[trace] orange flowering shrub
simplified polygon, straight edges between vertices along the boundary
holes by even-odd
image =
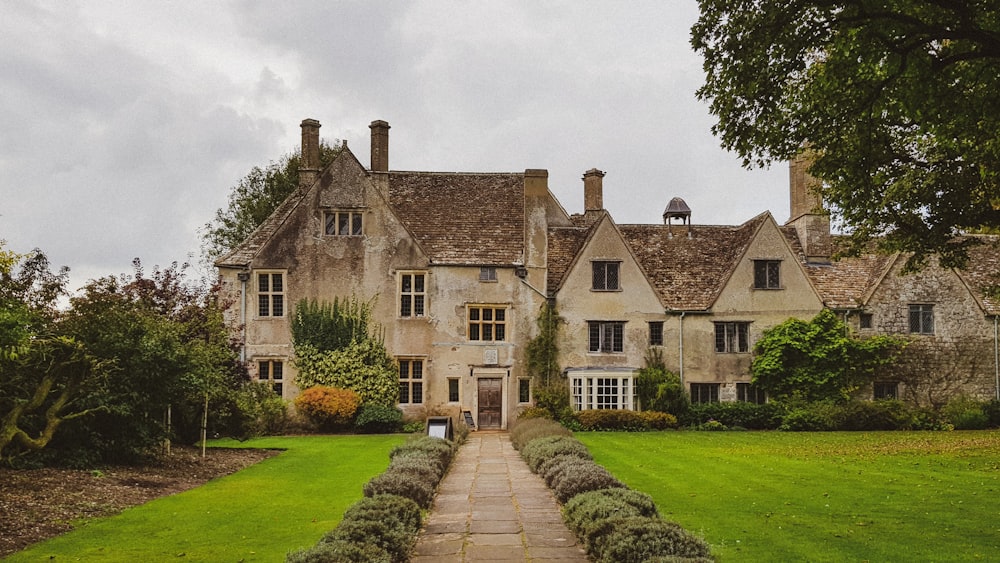
[[[312,421],[321,427],[328,428],[343,426],[350,424],[361,403],[360,397],[353,390],[322,386],[314,386],[303,391],[295,400],[296,408]]]

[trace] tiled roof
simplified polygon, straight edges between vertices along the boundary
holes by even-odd
[[[884,273],[891,265],[896,255],[869,253],[854,257],[845,257],[827,264],[807,263],[795,230],[791,227],[782,227],[782,231],[792,248],[797,254],[806,272],[826,306],[833,309],[855,309],[861,307],[865,300]],[[835,252],[841,247],[846,238],[833,235],[833,247]]]
[[[1000,236],[992,235],[981,235],[976,237],[983,243],[969,248],[969,259],[965,268],[959,271],[959,275],[965,280],[972,290],[974,295],[988,315],[1000,315],[1000,300],[997,295],[1000,284]]]
[[[548,229],[547,266],[547,287],[550,294],[558,290],[561,286],[567,273],[589,236],[593,223],[587,226],[561,227],[556,227]]]
[[[507,265],[521,262],[524,244],[524,175],[520,173],[445,173],[423,172],[389,172],[389,196],[391,208],[435,264]]]
[[[292,213],[309,190],[301,187],[287,197],[263,223],[257,227],[249,237],[232,251],[216,260],[215,265],[221,267],[248,267],[261,248],[276,232]]]
[[[690,238],[685,227],[658,225],[620,225],[619,229],[655,288],[664,307],[669,310],[686,311],[707,310],[713,305],[767,215],[765,212],[739,226],[716,226],[692,225]]]

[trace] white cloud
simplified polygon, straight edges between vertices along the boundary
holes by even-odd
[[[111,274],[127,271],[135,255],[152,267],[198,253],[198,229],[224,204],[230,187],[254,165],[264,164],[297,147],[301,118],[319,118],[326,139],[347,139],[360,160],[366,161],[370,120],[385,119],[392,125],[390,166],[395,169],[491,171],[548,168],[551,188],[571,213],[582,209],[582,173],[593,166],[605,170],[605,204],[619,222],[657,222],[670,197],[684,196],[700,223],[738,223],[770,207],[779,222],[787,213],[785,169],[748,173],[710,134],[712,119],[693,95],[701,80],[700,61],[688,47],[688,30],[697,17],[697,2],[598,3],[594,2],[333,2],[195,1],[111,3],[90,0],[74,2],[19,2],[6,6],[0,30],[0,188],[0,236],[16,249],[43,248],[55,264],[72,266],[77,287],[96,272]]]

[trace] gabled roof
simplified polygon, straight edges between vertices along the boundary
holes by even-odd
[[[782,231],[800,260],[826,306],[833,309],[858,309],[864,307],[876,289],[895,264],[907,256],[899,253],[885,254],[869,252],[856,256],[847,256],[826,264],[807,263],[794,228],[784,227]],[[983,244],[970,247],[968,263],[965,268],[955,271],[987,315],[1000,315],[1000,300],[992,296],[991,288],[1000,286],[1000,237],[993,235],[978,235]],[[847,239],[843,236],[833,236],[833,247],[835,252],[846,244]]]
[[[895,255],[887,255],[870,253],[855,257],[847,257],[824,264],[807,262],[795,229],[791,227],[781,227],[782,231],[817,291],[825,306],[834,309],[856,309],[862,307],[886,272],[891,268]],[[840,236],[832,236],[834,252],[844,245],[845,238]]]
[[[524,244],[524,173],[477,173],[391,172],[389,176],[389,202],[393,212],[403,223],[434,264],[510,265],[521,262]]]
[[[586,226],[556,227],[548,228],[547,267],[547,287],[550,294],[554,294],[561,286],[572,265],[589,238],[596,222]]]
[[[956,272],[970,288],[974,296],[987,315],[1000,315],[1000,274],[1000,236],[994,235],[978,235],[983,244],[972,246],[969,250],[969,259],[965,268]]]
[[[673,234],[666,225],[620,225],[619,229],[653,285],[663,306],[670,311],[704,311],[712,307],[762,224],[769,215],[764,213],[738,226],[718,226],[692,225],[690,238],[686,229],[673,227]]]

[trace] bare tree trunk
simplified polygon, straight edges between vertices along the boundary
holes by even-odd
[[[207,428],[207,424],[209,401],[209,395],[207,391],[205,393],[205,400],[203,412],[201,428],[202,448],[202,458],[206,457]]]

